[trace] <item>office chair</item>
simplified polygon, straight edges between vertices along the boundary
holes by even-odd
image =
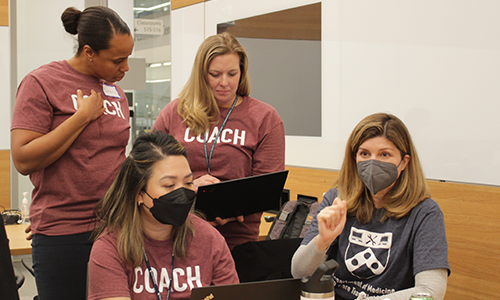
[[[24,283],[24,277],[22,273],[16,277],[13,266],[9,246],[9,242],[6,233],[3,221],[0,230],[0,299],[11,300],[19,300],[18,288]]]
[[[34,271],[32,267],[32,263],[27,261],[27,259],[21,259],[21,261],[23,265],[30,274],[32,274],[32,276],[35,276]]]
[[[31,259],[21,259],[21,263],[32,276],[35,277],[35,275],[34,271],[32,267],[32,264]],[[38,300],[38,295],[37,295],[35,296],[34,296],[33,300]]]
[[[16,280],[17,289],[21,288],[24,283],[25,279],[24,273],[23,275],[18,269],[14,267],[14,272]]]

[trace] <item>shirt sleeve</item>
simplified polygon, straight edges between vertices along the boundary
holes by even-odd
[[[94,243],[89,260],[88,271],[89,280],[88,284],[89,288],[89,295],[88,299],[91,300],[114,297],[131,297],[125,266],[119,257],[118,252],[114,245],[108,241],[100,238]]]
[[[307,245],[315,236],[319,234],[318,227],[317,216],[321,210],[328,206],[331,206],[337,194],[337,193],[336,189],[330,189],[324,196],[308,230],[301,243],[301,245]]]
[[[157,130],[161,131],[165,133],[169,133],[169,127],[168,129],[169,119],[169,113],[171,110],[170,103],[169,103],[161,110],[158,116],[153,125],[152,130]]]
[[[318,250],[313,239],[306,245],[300,245],[294,254],[292,258],[291,268],[291,272],[294,278],[301,278],[307,276],[311,276],[322,263],[326,261],[327,256],[326,251],[322,251]]]
[[[428,201],[430,207],[418,215],[416,222],[417,230],[416,229],[413,250],[413,262],[414,268],[413,272],[414,276],[420,272],[433,269],[444,268],[450,270],[447,258],[448,250],[445,231],[444,216],[438,205],[433,200],[429,199],[425,201]]]
[[[279,171],[284,170],[285,166],[285,131],[283,122],[275,110],[271,116],[272,121],[267,132],[265,132],[260,140],[259,144],[252,157],[252,175],[256,175]]]
[[[226,243],[221,236],[220,242],[221,246],[221,250],[219,259],[214,261],[214,268],[212,280],[211,285],[219,285],[232,284],[239,283],[239,279],[235,268],[235,264],[231,254],[228,247]]]
[[[32,75],[27,75],[22,81],[18,89],[13,113],[11,129],[22,129],[34,131],[46,134],[51,130],[53,119],[53,109],[41,84]]]
[[[415,277],[415,287],[403,290],[390,294],[382,296],[376,297],[365,297],[361,296],[356,299],[359,300],[363,299],[367,300],[380,300],[389,298],[392,300],[405,300],[410,299],[411,295],[417,293],[430,293],[434,300],[443,300],[445,295],[447,285],[448,269],[432,269],[434,270],[429,270],[418,273]]]
[[[325,261],[327,257],[327,250],[323,251],[318,250],[313,240],[319,233],[318,230],[317,216],[320,211],[326,207],[331,205],[337,193],[335,189],[332,189],[325,194],[318,210],[315,215],[311,224],[299,247],[292,258],[292,274],[295,278],[299,278],[312,275],[315,270],[319,267],[319,265]]]

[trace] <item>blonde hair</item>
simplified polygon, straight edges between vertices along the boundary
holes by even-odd
[[[340,198],[347,201],[348,213],[355,216],[360,223],[370,222],[374,211],[374,203],[371,195],[358,175],[356,161],[356,155],[360,146],[367,140],[376,137],[385,137],[395,145],[400,152],[402,158],[409,154],[410,160],[407,166],[403,171],[392,188],[385,196],[385,214],[382,220],[386,218],[400,218],[408,214],[418,203],[431,196],[416,150],[408,130],[402,121],[395,116],[383,113],[377,113],[364,118],[355,128],[348,139],[343,163],[336,184]]]
[[[207,80],[207,76],[210,63],[216,56],[235,53],[239,56],[240,62],[240,71],[241,75],[239,85],[236,93],[241,96],[248,96],[250,92],[250,86],[248,74],[248,60],[246,52],[233,35],[227,32],[224,32],[219,34],[208,37],[200,46],[197,53],[189,80],[179,95],[178,113],[194,135],[200,135],[209,129],[210,125],[218,122],[220,115],[216,100]]]
[[[137,195],[144,190],[152,172],[153,165],[158,161],[165,159],[169,156],[183,156],[187,158],[187,151],[174,137],[160,131],[140,134],[135,141],[130,154],[123,163],[119,172],[111,187],[100,201],[97,207],[97,216],[100,223],[93,233],[93,238],[96,239],[105,230],[111,233],[118,232],[117,246],[120,257],[124,262],[134,267],[141,266],[144,256],[144,246],[141,216],[141,211],[137,203]],[[182,226],[173,228],[172,235],[174,241],[173,252],[177,257],[185,258],[190,241],[194,234],[193,228],[188,218]]]

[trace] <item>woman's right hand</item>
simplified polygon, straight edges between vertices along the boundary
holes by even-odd
[[[100,94],[92,90],[90,96],[84,98],[83,94],[81,90],[76,90],[77,98],[78,110],[61,124],[51,131],[45,134],[33,130],[15,129],[11,131],[11,149],[12,157],[15,167],[21,174],[26,175],[42,170],[56,161],[63,155],[89,123],[98,118],[104,113],[103,100]]]
[[[215,177],[208,174],[207,174],[198,178],[193,181],[195,192],[197,192],[199,186],[207,185],[217,183],[221,182],[220,181],[219,179]]]
[[[317,217],[319,234],[315,238],[315,243],[318,250],[323,251],[327,249],[333,242],[342,232],[346,223],[347,209],[346,201],[342,200],[338,197],[336,197],[331,206],[326,207],[318,213]]]
[[[105,112],[104,103],[101,94],[96,92],[92,89],[90,96],[84,97],[83,93],[79,88],[77,91],[77,98],[78,108],[77,112],[87,114],[89,122],[95,120],[101,116]]]
[[[25,233],[27,233],[26,240],[31,240],[32,238],[32,236],[31,223],[25,228]]]

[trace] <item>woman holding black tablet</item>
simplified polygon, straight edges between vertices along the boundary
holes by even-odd
[[[199,186],[234,179],[284,170],[285,135],[283,122],[275,109],[269,105],[249,96],[250,88],[248,73],[248,59],[245,51],[234,36],[227,32],[207,37],[198,49],[190,79],[178,97],[164,108],[154,124],[153,128],[173,135],[185,146],[189,154],[189,161],[194,177],[195,189]],[[258,241],[261,212],[243,218],[242,216],[225,219],[217,218],[213,225],[222,233],[231,249],[245,241]]]

